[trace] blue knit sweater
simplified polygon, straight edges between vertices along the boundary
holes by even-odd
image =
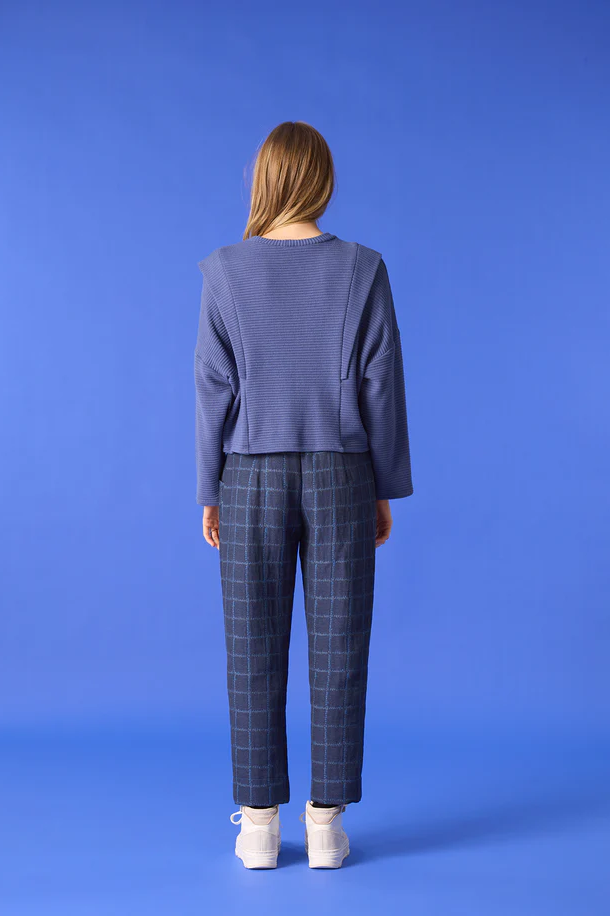
[[[378,499],[404,498],[413,492],[400,335],[386,265],[378,251],[327,232],[305,239],[271,239],[257,236],[214,250],[198,264],[204,277],[195,359],[197,500],[201,506],[219,504],[219,479],[226,452],[251,453],[328,450],[340,452],[363,452],[370,449]]]

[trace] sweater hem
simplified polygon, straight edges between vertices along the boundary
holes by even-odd
[[[284,443],[286,444],[262,445],[254,447],[250,446],[248,450],[244,451],[238,448],[224,448],[225,454],[245,454],[249,455],[260,454],[290,452],[301,452],[328,451],[344,453],[366,453],[370,449],[359,447],[350,448],[328,443],[317,443],[314,445],[299,445]]]

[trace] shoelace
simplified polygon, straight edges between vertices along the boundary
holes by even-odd
[[[233,824],[238,825],[241,823],[243,816],[243,812],[241,807],[239,810],[231,814],[229,819]],[[235,816],[239,816],[239,820],[234,820]],[[280,828],[283,824],[280,819],[279,824]],[[275,815],[271,816],[271,820],[272,820]],[[256,825],[259,826],[267,826],[265,825]]]

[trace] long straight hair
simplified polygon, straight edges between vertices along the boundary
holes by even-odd
[[[336,182],[335,170],[331,151],[325,139],[314,127],[303,121],[286,121],[274,128],[261,145],[255,160],[250,196],[250,212],[243,238],[264,234],[282,225],[299,221],[317,220],[325,211],[332,196]]]

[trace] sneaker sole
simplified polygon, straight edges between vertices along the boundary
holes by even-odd
[[[243,851],[236,846],[235,854],[243,863],[246,868],[251,869],[270,869],[277,868],[277,860],[280,849],[279,845],[276,853],[255,853]]]
[[[329,852],[322,854],[309,854],[307,842],[305,843],[305,850],[308,855],[309,865],[310,868],[326,868],[333,869],[340,868],[344,860],[350,853],[349,845],[346,847],[333,853]]]

